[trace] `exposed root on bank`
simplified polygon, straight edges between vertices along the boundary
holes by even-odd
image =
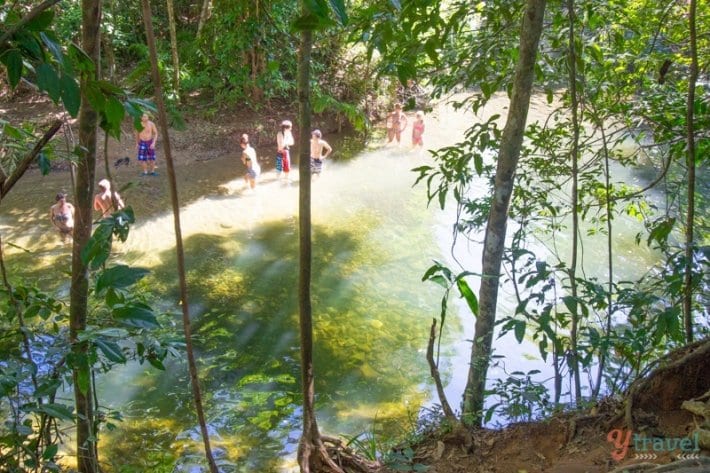
[[[329,457],[346,473],[372,473],[378,471],[383,465],[378,461],[374,461],[364,458],[345,445],[341,439],[321,434],[321,438],[328,452]]]
[[[631,387],[627,396],[624,417],[625,424],[628,429],[634,430],[635,425],[634,414],[636,410],[651,406],[666,410],[678,410],[684,400],[701,396],[707,391],[710,380],[710,365],[707,361],[710,357],[710,338],[706,338],[681,348],[668,354],[659,361],[659,366],[649,375],[634,382]]]

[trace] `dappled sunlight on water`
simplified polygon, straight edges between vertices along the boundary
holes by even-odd
[[[411,426],[421,407],[435,404],[425,354],[431,320],[440,316],[441,287],[420,279],[434,259],[456,265],[449,253],[454,212],[450,206],[442,213],[435,202],[427,207],[425,187],[412,187],[417,176],[411,169],[432,161],[427,151],[409,149],[411,128],[404,133],[402,146],[374,144],[352,158],[338,148],[339,137],[324,136],[336,148],[322,175],[312,181],[313,259],[312,289],[318,422],[323,432],[353,437],[369,431],[394,435]],[[298,312],[298,172],[291,171],[292,183],[280,182],[273,171],[266,170],[254,191],[247,190],[236,158],[230,157],[177,167],[181,203],[180,218],[185,251],[189,305],[208,420],[218,461],[226,471],[294,471],[294,457],[301,426]],[[98,381],[102,405],[123,411],[126,420],[102,435],[101,451],[108,465],[126,465],[152,472],[171,472],[177,463],[184,472],[203,461],[184,358],[168,358],[165,372],[133,363],[116,368]],[[115,243],[110,264],[122,262],[151,269],[151,273],[138,288],[155,298],[155,305],[171,315],[175,329],[181,337],[173,219],[165,178],[136,178],[135,169],[120,169],[116,177],[120,184],[134,183],[122,194],[138,218],[125,243]],[[48,287],[66,293],[69,279],[57,277],[69,268],[71,251],[50,231],[46,214],[57,189],[66,188],[68,175],[29,176],[24,184],[38,191],[5,198],[0,226],[4,241],[26,249],[8,248],[9,262],[43,278]],[[465,382],[474,320],[463,303],[453,295],[450,302],[461,314],[450,310],[444,331],[441,369],[452,407],[458,407]],[[425,146],[434,148],[456,144],[475,119],[472,114],[443,105],[426,118]],[[497,351],[521,369],[539,365],[533,346],[507,339],[496,342]],[[631,274],[646,266],[652,255],[640,254],[625,229],[616,241],[619,253],[629,255],[621,264]],[[457,246],[456,255],[468,271],[480,272],[480,235]],[[501,290],[501,313],[515,308],[514,292],[505,285]],[[500,95],[483,114],[504,111],[508,101]],[[604,254],[603,243],[585,249],[590,261]],[[539,119],[545,106],[538,98],[531,116]],[[487,193],[487,184],[479,181],[471,192]],[[490,371],[493,378],[505,375],[500,367]],[[470,286],[477,293],[478,280],[469,278]],[[273,158],[260,156],[262,166]],[[556,243],[564,249],[564,237]],[[534,251],[544,253],[543,244]]]

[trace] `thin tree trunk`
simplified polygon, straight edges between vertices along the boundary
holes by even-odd
[[[479,314],[476,320],[474,337],[467,383],[464,394],[462,420],[466,425],[481,425],[484,402],[486,379],[490,359],[493,333],[495,322],[501,263],[505,242],[509,204],[512,194],[515,174],[522,144],[534,77],[534,69],[546,0],[527,0],[522,25],[519,57],[514,79],[512,96],[501,143],[498,159],[493,198],[486,228],[482,260],[482,277],[479,295]]]
[[[180,65],[178,51],[176,29],[176,24],[174,10],[174,0],[166,0],[167,4],[167,9],[169,24],[172,59],[173,63],[173,90],[175,94],[180,95],[179,91],[180,79]]]
[[[158,119],[164,148],[174,222],[174,228],[176,243],[176,254],[180,291],[180,298],[187,359],[195,407],[204,444],[206,459],[211,473],[219,473],[211,450],[209,435],[207,428],[202,402],[198,373],[193,350],[184,257],[184,251],[181,230],[179,205],[175,172],[173,163],[166,110],[163,98],[163,91],[158,67],[157,54],[152,24],[152,15],[149,0],[142,0],[143,14],[151,64],[151,69],[155,98],[158,110]]]
[[[320,435],[315,414],[315,399],[313,349],[313,334],[311,292],[312,251],[311,226],[310,132],[311,124],[310,83],[310,66],[312,42],[312,31],[304,30],[301,35],[301,43],[298,61],[298,89],[300,133],[299,182],[299,311],[301,368],[303,405],[303,430],[298,449],[298,461],[302,473],[343,472],[329,457]]]
[[[578,253],[579,213],[578,209],[579,147],[580,124],[578,115],[577,78],[575,40],[575,23],[574,0],[567,0],[569,25],[568,30],[568,61],[569,83],[571,102],[572,125],[573,133],[571,154],[572,168],[572,187],[571,191],[572,203],[572,253],[570,265],[568,272],[570,281],[572,303],[571,308],[570,348],[569,363],[573,378],[575,402],[578,406],[581,401],[581,382],[579,368],[578,343],[579,322],[578,291],[576,276]]]
[[[608,263],[607,268],[608,274],[607,313],[604,337],[604,342],[600,348],[598,373],[596,383],[592,395],[592,399],[597,399],[601,390],[601,386],[603,382],[603,372],[606,366],[607,355],[610,349],[609,342],[611,336],[613,309],[613,248],[611,194],[610,171],[610,161],[608,145],[603,120],[599,119],[599,126],[601,133],[604,157],[605,181],[605,201],[607,220],[607,251]]]
[[[201,37],[202,31],[209,15],[211,0],[203,0],[201,11],[198,23],[198,27],[196,37],[198,39]]]
[[[79,142],[81,153],[77,168],[75,196],[75,225],[73,233],[72,276],[70,295],[70,340],[72,347],[73,366],[72,370],[77,418],[76,448],[77,452],[77,468],[80,473],[99,473],[99,468],[95,445],[98,433],[93,431],[95,417],[91,378],[91,364],[88,358],[88,342],[78,340],[87,325],[88,305],[89,273],[87,265],[82,261],[81,254],[91,236],[92,224],[92,202],[96,160],[98,114],[91,107],[84,94],[89,77],[82,77],[81,82],[82,99],[79,114]],[[101,0],[82,0],[82,48],[95,64],[96,79],[99,73],[101,6]]]
[[[693,288],[692,276],[693,262],[694,227],[696,166],[695,164],[696,156],[694,132],[694,117],[695,91],[698,74],[698,62],[697,41],[696,20],[697,0],[690,0],[688,17],[689,25],[691,62],[690,67],[689,86],[687,99],[686,118],[687,147],[686,160],[688,172],[688,183],[687,194],[688,206],[686,218],[685,241],[685,270],[683,300],[684,325],[686,342],[690,344],[693,340],[693,316],[692,312]]]

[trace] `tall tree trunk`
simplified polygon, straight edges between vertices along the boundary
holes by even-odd
[[[311,126],[310,77],[310,67],[312,43],[312,31],[304,30],[301,34],[301,42],[298,60],[298,90],[300,130],[299,181],[299,311],[301,367],[303,406],[303,430],[298,449],[298,461],[302,473],[331,472],[343,473],[341,469],[330,459],[321,438],[317,424],[315,412],[315,399],[313,349],[313,334],[311,292],[312,249],[311,226],[310,130]],[[305,14],[306,6],[301,4]]]
[[[579,194],[578,190],[579,170],[579,144],[580,126],[578,114],[579,105],[577,93],[577,75],[576,62],[577,56],[575,46],[575,21],[574,0],[568,0],[567,3],[569,24],[568,29],[568,69],[569,91],[571,99],[572,131],[573,131],[571,155],[572,169],[572,187],[571,191],[572,205],[572,252],[570,266],[568,271],[570,282],[572,304],[567,304],[571,309],[570,348],[569,365],[573,380],[575,402],[578,406],[581,401],[581,381],[579,367],[578,344],[579,323],[578,292],[576,274],[578,257],[579,215],[578,206]]]
[[[695,203],[694,196],[695,192],[696,170],[695,162],[696,158],[694,131],[694,117],[695,91],[698,74],[698,63],[696,17],[697,0],[690,0],[688,20],[689,24],[691,61],[686,113],[686,126],[687,140],[686,161],[688,172],[688,181],[687,194],[688,206],[686,218],[685,238],[685,270],[683,300],[684,325],[686,342],[690,344],[693,340],[693,318],[692,311],[693,291],[692,270],[693,266],[694,224]]]
[[[75,225],[73,233],[72,266],[72,278],[70,294],[70,340],[72,344],[73,365],[72,370],[77,421],[76,447],[77,453],[77,468],[80,473],[98,473],[99,469],[95,446],[97,433],[93,431],[95,412],[94,412],[90,362],[88,358],[88,342],[78,340],[80,335],[87,327],[89,276],[88,267],[82,262],[81,253],[91,236],[92,224],[92,202],[96,160],[98,114],[91,107],[85,95],[86,85],[89,80],[98,78],[99,71],[100,45],[101,0],[82,0],[82,48],[95,64],[95,78],[89,78],[85,73],[81,78],[82,99],[79,114],[79,141],[81,153],[77,168],[75,196]]]
[[[604,330],[604,342],[600,348],[597,378],[592,394],[592,398],[596,400],[600,392],[607,360],[608,353],[610,349],[609,344],[611,336],[612,324],[612,319],[614,310],[613,305],[613,245],[612,222],[612,204],[610,174],[610,152],[608,145],[607,137],[602,118],[598,117],[597,124],[601,133],[604,157],[605,203],[607,234],[607,255],[608,259],[607,263],[608,279],[607,306],[607,312]]]
[[[201,38],[202,31],[207,20],[209,15],[211,0],[203,0],[201,11],[198,23],[198,27],[196,35],[197,39]]]
[[[178,51],[176,29],[176,25],[174,9],[174,0],[166,0],[167,4],[167,10],[169,23],[171,48],[173,67],[173,84],[172,84],[174,93],[179,97],[180,95],[180,65]]]
[[[522,25],[519,57],[514,79],[512,96],[501,143],[498,159],[493,198],[485,233],[482,261],[482,277],[479,295],[479,314],[476,320],[474,337],[467,382],[464,394],[462,420],[467,425],[481,425],[487,372],[489,365],[496,312],[501,263],[505,242],[509,204],[512,194],[515,174],[522,144],[534,77],[534,69],[546,0],[527,0]]]
[[[152,24],[152,15],[149,0],[142,0],[143,15],[151,65],[151,73],[154,86],[154,93],[158,111],[158,124],[161,128],[161,134],[164,148],[174,222],[174,228],[176,243],[176,255],[180,292],[183,326],[186,345],[186,353],[195,407],[202,436],[209,469],[210,473],[219,473],[211,450],[210,441],[205,419],[198,374],[192,343],[190,318],[185,271],[184,252],[181,230],[179,201],[178,200],[177,187],[168,128],[167,114],[163,98],[163,92],[158,65],[157,54]]]

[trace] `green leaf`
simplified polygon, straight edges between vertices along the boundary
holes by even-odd
[[[41,32],[40,37],[49,51],[50,51],[57,62],[62,68],[65,66],[64,55],[62,51],[60,46],[47,34],[45,32]]]
[[[126,265],[117,265],[102,272],[97,281],[96,286],[96,292],[98,293],[107,288],[124,288],[133,285],[149,273],[148,269],[130,267]]]
[[[124,363],[127,361],[119,345],[115,342],[106,339],[100,338],[94,339],[94,343],[97,347],[106,357],[106,358],[115,363]]]
[[[61,381],[57,380],[48,381],[40,384],[37,388],[34,394],[35,398],[39,398],[49,396],[55,394],[57,390],[61,385]]]
[[[74,417],[73,416],[72,412],[68,407],[61,404],[53,403],[47,403],[39,406],[36,410],[39,412],[43,412],[51,417],[56,418],[61,420],[72,421]]]
[[[85,395],[87,394],[89,389],[90,383],[90,370],[87,368],[83,368],[79,367],[77,374],[77,384],[81,393]]]
[[[343,0],[329,0],[331,7],[334,12],[340,23],[340,24],[344,26],[348,24],[348,17]]]
[[[337,25],[334,21],[326,17],[322,17],[312,13],[307,15],[299,17],[293,24],[294,31],[313,31],[327,29],[325,28]]]
[[[429,280],[441,286],[446,289],[448,289],[449,285],[448,281],[442,276],[440,275],[434,275],[429,278]]]
[[[565,305],[570,313],[571,314],[576,314],[577,312],[577,301],[574,297],[570,296],[564,296],[562,300]]]
[[[82,262],[87,265],[90,264],[93,269],[100,267],[107,260],[110,253],[111,245],[111,238],[113,227],[111,222],[106,223],[103,219],[94,231],[94,233],[83,249],[81,254]]]
[[[42,175],[44,176],[48,175],[51,170],[51,163],[45,152],[40,152],[37,158],[38,164]]]
[[[79,111],[81,100],[81,95],[79,87],[73,77],[64,73],[60,80],[62,100],[66,109],[72,117],[76,117]]]
[[[35,17],[31,20],[25,24],[25,28],[30,31],[38,32],[47,29],[51,24],[54,18],[54,10],[45,10],[40,13]]]
[[[165,371],[165,367],[162,362],[158,359],[154,357],[148,357],[147,359],[150,364],[154,367],[163,371]]]
[[[467,282],[463,279],[457,279],[457,284],[459,291],[461,295],[466,301],[474,316],[478,316],[479,312],[479,307],[477,297],[471,289]]]
[[[104,109],[106,105],[106,98],[104,94],[101,89],[95,81],[91,81],[86,85],[84,90],[88,101],[92,108],[99,111]]]
[[[115,308],[112,311],[114,317],[118,319],[125,324],[134,327],[148,329],[158,328],[160,326],[154,313],[150,308],[143,306],[131,305]]]
[[[117,98],[113,97],[109,97],[104,110],[105,115],[110,129],[120,129],[121,122],[122,122],[125,114],[125,110],[121,102]]]
[[[53,102],[57,103],[61,96],[61,87],[59,77],[57,73],[53,67],[46,63],[42,63],[36,68],[37,80],[37,86],[42,90],[46,91]]]
[[[525,334],[526,326],[526,322],[524,321],[515,321],[514,329],[514,333],[515,337],[518,342],[518,343],[522,343]]]
[[[45,460],[50,460],[56,456],[57,455],[59,446],[56,444],[51,444],[46,448],[41,457]]]
[[[18,84],[22,74],[23,62],[21,53],[16,49],[10,49],[3,54],[0,58],[3,64],[5,64],[7,71],[8,81],[13,90]]]

